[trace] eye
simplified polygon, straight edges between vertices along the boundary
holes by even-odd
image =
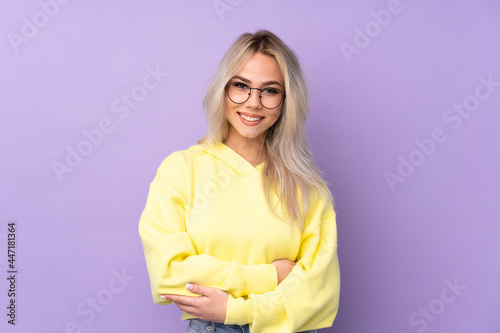
[[[281,94],[281,93],[278,89],[269,87],[268,88],[264,88],[262,91],[263,94],[272,96],[273,95]]]
[[[240,90],[246,90],[250,87],[244,83],[240,82],[233,82],[232,85],[236,88]]]

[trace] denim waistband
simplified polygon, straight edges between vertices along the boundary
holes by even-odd
[[[249,325],[226,325],[222,323],[211,322],[196,318],[194,319],[190,319],[190,327],[194,326],[193,328],[194,332],[201,332],[205,333],[210,332],[216,332],[214,333],[222,332],[220,333],[229,332],[234,333],[238,332],[245,333],[249,333]],[[310,330],[306,331],[302,331],[298,333],[316,333],[316,330]],[[194,329],[195,326],[198,330]]]
[[[249,325],[226,325],[222,323],[213,322],[202,320],[197,318],[195,319],[190,319],[190,327],[195,326],[192,328],[196,331],[195,327],[202,330],[200,331],[204,333],[209,332],[222,332],[220,333],[226,332],[245,333],[249,333]]]

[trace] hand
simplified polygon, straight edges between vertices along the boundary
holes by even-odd
[[[228,293],[216,288],[199,286],[199,285],[187,283],[186,288],[194,293],[201,295],[202,296],[190,296],[172,295],[166,294],[161,297],[172,301],[182,310],[191,315],[203,320],[224,323],[226,318],[226,311],[227,307]]]
[[[276,268],[278,276],[278,284],[280,284],[288,275],[291,271],[295,265],[296,263],[288,259],[280,259],[272,262],[272,263]]]

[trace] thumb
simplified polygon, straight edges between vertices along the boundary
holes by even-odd
[[[207,296],[210,294],[210,290],[211,288],[206,287],[191,283],[187,283],[186,285],[186,289],[190,290],[192,292],[200,295]]]

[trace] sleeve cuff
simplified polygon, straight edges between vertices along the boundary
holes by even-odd
[[[252,323],[253,321],[254,304],[252,299],[235,298],[231,295],[229,295],[227,304],[226,317],[224,324],[229,325],[243,325]]]

